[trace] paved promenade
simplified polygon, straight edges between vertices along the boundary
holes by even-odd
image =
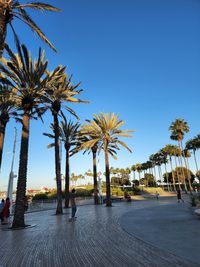
[[[123,202],[115,203],[112,208],[108,208],[101,206],[86,205],[78,208],[77,217],[77,222],[67,222],[70,215],[68,210],[65,210],[65,214],[60,216],[55,216],[53,210],[26,214],[26,224],[36,224],[36,227],[20,230],[10,231],[6,231],[0,227],[0,235],[1,239],[0,246],[0,267],[63,267],[67,266],[72,267],[85,266],[90,267],[110,267],[114,266],[119,267],[131,266],[135,267],[139,266],[156,267],[194,267],[200,266],[200,264],[192,262],[183,257],[180,257],[164,249],[156,247],[156,244],[152,245],[150,241],[146,242],[137,237],[136,229],[143,229],[148,221],[144,218],[140,217],[139,225],[135,222],[131,225],[130,221],[134,216],[140,216],[139,212],[147,208],[150,210],[158,208],[169,209],[172,202],[177,203],[174,198],[169,198],[156,201],[155,199],[147,201],[134,201],[130,203]],[[129,229],[125,229],[125,225],[129,225]],[[164,223],[170,224],[170,219]]]

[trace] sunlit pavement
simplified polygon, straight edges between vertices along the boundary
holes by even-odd
[[[38,267],[85,266],[103,266],[107,267],[112,266],[152,266],[166,267],[173,266],[187,267],[200,266],[195,261],[187,257],[187,255],[180,255],[179,251],[173,248],[170,253],[168,247],[163,246],[163,243],[169,243],[182,233],[182,241],[179,237],[180,242],[191,242],[194,235],[184,237],[184,231],[194,231],[194,225],[197,236],[199,234],[198,227],[200,221],[191,213],[186,204],[178,206],[175,198],[163,198],[158,201],[154,199],[146,201],[132,201],[131,203],[123,202],[114,203],[112,208],[107,208],[104,206],[96,206],[91,205],[81,206],[78,209],[76,222],[68,222],[70,214],[68,210],[64,210],[64,215],[55,216],[53,210],[26,214],[26,223],[37,226],[23,230],[5,231],[1,226],[0,235],[1,239],[0,246],[0,267],[26,267],[33,266]],[[189,255],[194,249],[193,243],[187,247]],[[157,238],[153,238],[154,231]],[[181,221],[183,221],[182,227],[180,229]],[[174,227],[174,237],[173,230],[168,231]],[[183,211],[187,215],[183,216]],[[186,223],[188,218],[190,223]]]

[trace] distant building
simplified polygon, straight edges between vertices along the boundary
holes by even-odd
[[[45,187],[41,187],[41,188],[40,192],[45,193],[49,192],[51,190],[49,188]]]
[[[40,190],[30,189],[28,189],[27,192],[28,195],[30,195],[34,196],[39,193],[40,193]]]

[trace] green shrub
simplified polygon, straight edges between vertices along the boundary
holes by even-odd
[[[124,193],[121,188],[117,187],[112,187],[111,190],[111,194],[114,196],[124,196]]]
[[[128,190],[128,193],[131,195],[140,195],[141,191],[139,187],[135,186],[137,187],[135,187],[131,190]]]
[[[90,190],[80,188],[78,189],[76,189],[76,196],[79,197],[91,197],[93,193],[93,189],[88,189]]]
[[[45,193],[39,193],[35,195],[32,200],[34,201],[35,200],[43,200],[48,199],[48,195]]]

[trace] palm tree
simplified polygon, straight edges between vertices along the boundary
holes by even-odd
[[[141,176],[140,174],[142,170],[142,165],[140,163],[136,163],[138,164],[135,164],[136,172],[137,170],[139,178],[139,182],[140,184]]]
[[[176,175],[177,175],[179,190],[182,190],[181,185],[182,180],[184,182],[185,184],[185,177],[184,175],[182,166],[178,169],[177,157],[179,159],[181,152],[180,148],[178,146],[174,146],[173,154],[176,168],[175,169]],[[181,178],[180,172],[178,171],[179,169],[182,173],[182,179]]]
[[[185,148],[182,152],[182,153],[184,156],[186,160],[186,169],[187,171],[188,169],[187,174],[189,173],[190,174],[186,176],[188,176],[188,181],[190,189],[192,189],[191,180],[191,175],[189,163],[188,157],[189,159],[191,156],[191,154],[189,150]]]
[[[65,118],[64,121],[61,121],[60,128],[60,136],[61,140],[64,144],[65,149],[66,153],[66,157],[65,174],[65,208],[68,208],[69,206],[69,165],[70,167],[69,158],[75,153],[72,153],[73,149],[73,147],[77,146],[78,144],[77,138],[78,136],[80,124],[77,122],[78,123],[73,123],[70,119],[68,122]]]
[[[15,96],[15,90],[12,90],[9,86],[3,85],[0,84],[0,170],[1,168],[2,159],[4,140],[6,127],[8,122],[9,122],[10,117],[15,117],[17,116],[14,98]]]
[[[95,205],[99,204],[98,193],[97,174],[97,152],[98,148],[99,140],[96,139],[96,136],[95,136],[89,132],[90,128],[90,125],[88,124],[84,125],[83,125],[80,131],[79,136],[79,143],[77,146],[76,150],[84,150],[84,153],[88,152],[88,153],[92,152],[93,160],[93,180],[94,198],[94,203]],[[88,134],[87,132],[87,127],[88,129]],[[86,132],[87,134],[85,134]]]
[[[165,168],[166,178],[168,191],[170,191],[169,186],[169,178],[168,180],[169,176],[168,178],[167,165],[168,161],[167,157],[168,155],[165,150],[161,149],[160,151],[161,159],[161,163],[164,164]]]
[[[29,14],[26,11],[26,9],[29,9],[45,11],[59,11],[59,9],[54,7],[51,5],[40,2],[35,2],[24,4],[20,4],[19,1],[11,0],[1,0],[0,3],[0,57],[1,59],[3,53],[6,36],[7,30],[7,26],[10,25],[12,30],[13,30],[15,37],[17,38],[16,34],[13,28],[12,23],[13,19],[16,18],[20,20],[30,27],[35,33],[55,51],[56,51],[55,47],[51,44],[51,42],[47,39],[45,35],[41,30],[31,18]]]
[[[39,50],[38,58],[33,62],[32,58],[27,49],[24,45],[17,47],[19,53],[16,55],[6,46],[7,52],[10,59],[4,61],[4,65],[0,64],[0,69],[5,77],[0,79],[2,83],[3,82],[11,86],[17,90],[16,105],[21,112],[22,120],[21,119],[22,127],[22,131],[20,153],[20,157],[18,177],[16,199],[16,206],[14,214],[14,218],[12,226],[14,228],[23,227],[25,226],[24,217],[24,206],[26,191],[27,169],[28,158],[29,136],[30,119],[33,118],[37,119],[38,117],[40,118],[46,110],[43,97],[49,76],[46,72],[47,67],[48,63],[44,57],[44,53],[41,54],[41,50]]]
[[[133,172],[133,177],[135,181],[135,177],[136,165],[132,165],[131,168],[131,169]]]
[[[175,179],[172,165],[172,156],[174,156],[175,146],[169,144],[165,146],[165,147],[161,149],[162,153],[163,153],[167,156],[169,156],[170,167],[171,167],[172,178],[174,191],[176,191]],[[166,171],[166,177],[168,180],[169,176],[168,178],[168,174]]]
[[[190,139],[190,140],[186,142],[186,149],[188,150],[192,150],[193,152],[195,162],[196,168],[196,172],[198,172],[198,166],[196,156],[196,151],[198,148],[198,138],[196,137],[197,138]]]
[[[172,158],[175,154],[174,153],[177,148],[176,146],[170,145],[166,145],[165,147],[161,149],[162,152],[169,156],[170,168],[171,166],[172,179],[173,183],[174,191],[176,191],[176,187],[174,174],[172,164]]]
[[[88,103],[75,97],[80,94],[83,90],[82,89],[78,90],[80,83],[76,84],[77,85],[72,85],[71,80],[71,76],[69,79],[65,72],[66,67],[58,66],[55,70],[48,74],[52,77],[49,81],[46,91],[46,101],[48,106],[51,111],[53,118],[54,137],[55,155],[55,170],[56,174],[57,192],[57,205],[56,214],[63,214],[62,205],[62,194],[61,175],[59,143],[60,129],[58,116],[63,115],[62,108],[68,110],[72,115],[77,116],[74,110],[63,104],[67,102],[78,103]]]
[[[124,121],[118,119],[118,116],[113,113],[100,113],[100,115],[94,115],[93,120],[88,120],[86,126],[83,126],[81,133],[85,136],[93,136],[93,142],[88,141],[88,148],[90,143],[91,144],[90,148],[92,148],[95,139],[99,144],[99,151],[103,149],[105,157],[105,162],[106,184],[106,206],[112,206],[111,200],[110,185],[110,179],[109,158],[109,154],[116,158],[116,150],[119,150],[119,145],[124,147],[130,152],[131,152],[130,148],[122,141],[118,137],[132,137],[128,133],[134,131],[130,130],[121,130],[120,128],[124,125]],[[86,130],[83,128],[86,127]]]
[[[171,136],[169,137],[173,140],[176,140],[181,151],[183,150],[182,140],[183,140],[185,133],[189,132],[189,127],[187,123],[187,122],[182,119],[177,119],[170,125],[169,129],[171,132]],[[183,166],[182,161],[182,154],[180,154],[180,159],[181,167]],[[186,167],[186,162],[184,154],[183,155],[184,161]],[[187,190],[187,186],[185,182],[184,181],[185,189],[186,190]],[[188,175],[188,180],[190,179],[189,176],[189,172]],[[190,189],[191,191],[191,186]],[[185,181],[185,178],[184,179]]]

